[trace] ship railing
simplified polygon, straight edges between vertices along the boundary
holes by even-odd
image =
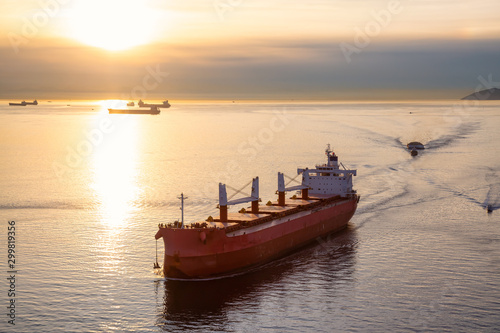
[[[236,222],[236,225],[230,226],[225,228],[226,234],[234,231],[251,227],[275,220],[275,219],[284,218],[300,212],[313,209],[333,202],[342,200],[342,198],[338,195],[328,198],[322,198],[312,203],[301,205],[295,207],[282,212],[278,212],[266,213],[270,215],[261,218],[250,221],[246,221],[228,220],[228,222]]]
[[[234,231],[251,227],[269,222],[276,219],[283,218],[308,210],[311,210],[334,202],[343,200],[343,198],[339,195],[327,198],[322,198],[315,200],[315,202],[299,205],[290,209],[281,212],[261,213],[259,214],[266,215],[257,219],[245,221],[228,219],[228,222],[236,223],[236,224],[222,228],[215,225],[213,226],[206,222],[199,222],[184,226],[188,229],[224,229],[226,233],[234,232]],[[181,223],[182,222],[176,221],[175,222],[166,224],[161,223],[157,226],[160,228],[178,229],[182,228]],[[354,191],[349,194],[355,195],[356,191]]]

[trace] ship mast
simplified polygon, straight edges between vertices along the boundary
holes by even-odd
[[[181,214],[181,228],[184,228],[184,200],[189,198],[187,197],[185,197],[182,192],[180,197],[177,198],[181,200],[181,208],[180,208],[182,213]]]

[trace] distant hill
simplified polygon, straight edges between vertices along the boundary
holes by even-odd
[[[498,88],[490,88],[492,89],[487,89],[479,91],[469,95],[462,98],[462,100],[500,100],[500,89]]]

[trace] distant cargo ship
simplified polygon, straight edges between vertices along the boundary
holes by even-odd
[[[9,103],[9,105],[14,106],[19,106],[34,105],[38,105],[38,104],[37,100],[32,101],[34,102],[29,102],[23,101],[19,103]]]
[[[151,107],[153,106],[161,108],[168,108],[171,106],[168,101],[168,100],[163,101],[161,104],[152,104],[143,102],[142,100],[143,99],[139,100],[138,105],[140,107]]]
[[[145,109],[108,109],[110,115],[111,114],[147,114],[156,115],[160,113],[160,109],[154,106],[151,106],[149,110]]]
[[[156,240],[163,238],[165,249],[163,265],[163,272],[166,277],[188,279],[222,276],[245,271],[250,267],[262,264],[283,256],[313,241],[319,237],[344,229],[355,212],[360,198],[352,187],[352,176],[356,174],[356,170],[340,169],[338,158],[328,145],[326,152],[327,162],[312,169],[297,169],[298,174],[303,176],[301,185],[286,187],[283,174],[278,172],[278,202],[269,202],[265,205],[259,205],[259,177],[253,179],[251,197],[228,201],[225,184],[219,184],[219,216],[215,218],[210,217],[205,221],[185,224],[183,220],[168,224],[160,224],[159,229],[155,236]],[[248,210],[243,209],[238,213],[228,213],[228,205],[252,202]],[[285,192],[301,190],[301,197],[294,196],[285,201]],[[156,262],[155,268],[160,268]]]

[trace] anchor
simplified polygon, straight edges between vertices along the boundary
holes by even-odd
[[[158,262],[157,251],[157,239],[156,242],[156,260],[153,267],[155,268],[153,269],[157,269],[161,267],[160,266]]]

